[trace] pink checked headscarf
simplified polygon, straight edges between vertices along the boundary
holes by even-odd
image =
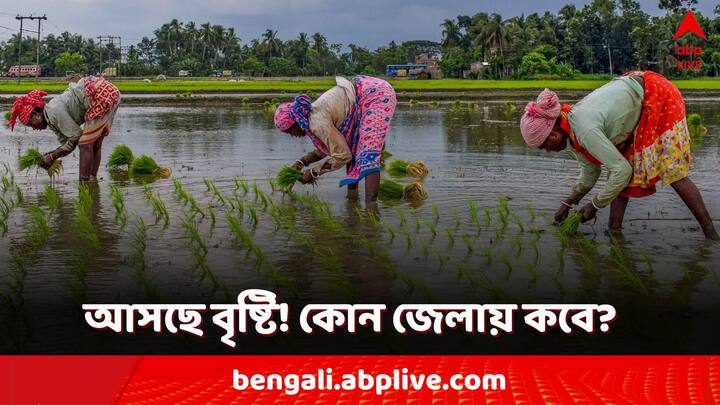
[[[33,90],[26,95],[18,98],[13,102],[13,107],[9,121],[9,125],[12,131],[18,118],[23,125],[28,125],[30,117],[35,108],[40,107],[44,107],[45,103],[42,98],[49,94],[43,90]]]
[[[292,104],[291,102],[287,102],[279,105],[275,112],[274,116],[274,120],[276,128],[281,132],[285,132],[291,128],[295,124],[295,120],[293,118],[291,114]]]
[[[526,107],[525,112],[520,121],[520,127],[522,135],[525,141],[530,147],[539,148],[549,136],[551,132],[556,120],[560,116],[561,106],[558,97],[556,93],[546,88],[540,93],[535,102],[530,102]]]

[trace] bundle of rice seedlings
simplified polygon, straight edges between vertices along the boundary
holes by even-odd
[[[403,185],[394,181],[385,179],[381,181],[379,189],[379,194],[380,198],[394,200],[401,200],[404,196],[404,189]]]
[[[430,170],[422,160],[418,160],[409,164],[407,168],[407,174],[414,177],[420,178],[424,178],[429,174]]]
[[[10,118],[12,111],[6,111],[4,112],[5,122],[8,127],[9,125]]]
[[[276,183],[281,189],[286,190],[291,189],[294,184],[302,178],[302,172],[298,169],[294,167],[286,165],[278,172],[277,176]]]
[[[44,157],[42,153],[38,149],[34,148],[29,148],[24,155],[19,158],[19,163],[18,168],[21,172],[29,169],[33,167],[40,167],[44,161]]]
[[[422,183],[418,182],[414,182],[406,186],[403,185],[394,181],[385,179],[381,181],[379,192],[379,195],[381,199],[396,200],[405,199],[409,201],[421,201],[427,198],[428,194]]]
[[[427,199],[428,195],[427,190],[421,182],[414,182],[406,186],[404,191],[406,199],[412,201],[421,201]]]
[[[704,125],[703,119],[701,115],[697,113],[692,113],[687,116],[687,124],[691,137],[695,137],[703,135],[707,133],[707,129]]]
[[[130,175],[157,175],[164,178],[169,178],[172,173],[171,169],[166,167],[161,167],[156,163],[154,159],[146,155],[143,155],[133,160],[133,161],[129,168]]]
[[[400,177],[401,176],[410,176],[420,178],[424,178],[429,172],[429,170],[423,161],[419,160],[412,162],[408,162],[400,159],[396,159],[390,163],[387,170],[391,175]]]
[[[505,107],[504,111],[506,114],[510,114],[516,111],[516,107],[512,102],[508,101],[506,101],[504,105],[505,105]]]
[[[579,212],[575,212],[569,216],[563,221],[559,225],[559,232],[561,236],[570,236],[576,234],[582,221],[582,214]]]
[[[134,156],[132,151],[127,145],[123,144],[118,144],[113,150],[109,157],[108,164],[109,167],[114,169],[123,166],[130,167],[134,160]]]
[[[382,168],[385,168],[385,163],[389,158],[393,156],[394,155],[390,152],[384,149],[383,149],[381,153],[380,164]]]

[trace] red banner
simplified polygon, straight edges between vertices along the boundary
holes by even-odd
[[[705,356],[37,356],[0,356],[0,404],[109,404],[114,403],[191,404],[270,403],[383,404],[423,403],[564,404],[586,403],[647,404],[720,404],[720,357]]]

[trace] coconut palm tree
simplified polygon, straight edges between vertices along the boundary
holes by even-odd
[[[445,19],[441,25],[442,29],[442,43],[443,48],[448,49],[459,45],[461,41],[462,37],[461,31],[459,25],[452,19]]]

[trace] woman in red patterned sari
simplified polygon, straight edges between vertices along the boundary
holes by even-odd
[[[42,90],[34,90],[14,102],[10,123],[12,130],[17,120],[35,130],[42,130],[49,127],[57,136],[61,146],[54,150],[45,154],[43,168],[49,168],[55,160],[71,154],[76,147],[80,146],[80,164],[79,177],[81,181],[96,181],[101,159],[101,150],[104,137],[109,134],[120,102],[120,92],[113,84],[101,77],[88,76],[69,86],[67,90],[46,104],[42,98],[48,94]]]

